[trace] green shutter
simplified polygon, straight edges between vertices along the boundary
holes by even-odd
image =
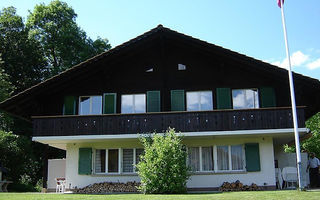
[[[184,90],[171,90],[171,111],[185,111],[185,103]]]
[[[262,170],[260,168],[260,158],[259,147],[259,143],[247,143],[249,144],[245,144],[245,148],[246,164],[246,168],[248,172],[253,172]]]
[[[276,101],[274,89],[270,87],[263,87],[261,88],[260,89],[261,105],[262,108],[269,107],[276,107]]]
[[[63,114],[64,115],[75,115],[76,113],[76,97],[74,96],[66,96],[64,99]]]
[[[147,112],[160,112],[160,91],[147,91]]]
[[[231,101],[231,92],[230,88],[217,88],[216,90],[217,96],[216,94],[217,98],[217,109],[230,109],[232,108]]]
[[[103,104],[104,102],[103,109],[103,114],[112,114],[116,113],[116,93],[108,93],[104,94],[104,100]]]
[[[92,173],[92,148],[79,148],[79,155],[78,170],[78,174],[83,175],[88,175]]]

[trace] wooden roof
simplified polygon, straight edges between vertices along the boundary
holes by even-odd
[[[157,27],[141,35],[105,52],[91,58],[79,64],[74,66],[67,70],[25,90],[15,95],[0,103],[0,109],[13,115],[30,121],[31,116],[24,108],[23,104],[27,102],[32,103],[35,96],[46,90],[64,84],[74,77],[81,75],[87,70],[93,69],[92,65],[102,60],[106,60],[114,57],[124,51],[128,51],[133,50],[144,42],[148,42],[155,38],[161,38],[168,37],[176,39],[174,40],[185,42],[197,48],[220,55],[234,61],[238,62],[239,64],[243,63],[247,66],[260,70],[271,75],[275,78],[288,80],[288,76],[287,75],[288,71],[270,64],[224,48],[192,37],[175,31],[158,24]],[[315,91],[315,98],[320,99],[320,81],[297,73],[293,73],[295,82],[303,85]],[[320,110],[320,105],[314,105],[313,111],[315,112]]]

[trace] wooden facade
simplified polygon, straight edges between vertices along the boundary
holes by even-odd
[[[147,114],[126,114],[104,115],[70,116],[63,116],[33,117],[33,126],[34,136],[64,136],[87,135],[101,135],[149,133],[166,131],[170,127],[174,127],[177,131],[186,132],[219,131],[249,130],[268,129],[280,129],[293,128],[291,108],[268,108],[264,109],[232,110],[207,111],[187,112],[145,113]],[[300,107],[297,111],[299,117],[298,121],[299,127],[304,127],[304,108]]]
[[[180,131],[199,131],[232,130],[278,128],[292,128],[290,109],[281,107],[290,107],[290,97],[287,70],[279,68],[263,62],[171,30],[162,26],[158,27],[142,35],[76,66],[1,103],[0,109],[30,121],[32,116],[56,116],[54,117],[33,117],[34,136],[47,135],[105,134],[137,133],[157,130],[161,131],[171,126]],[[121,94],[145,94],[149,91],[160,91],[160,113],[89,116],[63,116],[64,97],[71,96],[102,95],[106,93],[113,93],[117,94],[116,103],[116,113],[121,114]],[[273,88],[276,100],[274,108],[266,109],[242,110],[219,110],[217,104],[217,88],[237,89],[254,88],[258,89],[263,87]],[[294,74],[297,106],[306,106],[298,109],[300,127],[304,127],[304,120],[320,110],[320,84],[318,80],[303,76],[299,74]],[[213,97],[213,110],[205,112],[189,112],[171,113],[171,90],[198,91],[212,91]],[[178,70],[178,64],[186,65],[186,70]],[[146,72],[152,68],[153,72]],[[76,108],[80,107],[77,102]]]

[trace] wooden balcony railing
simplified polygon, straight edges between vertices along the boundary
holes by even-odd
[[[33,136],[64,136],[87,135],[100,135],[123,134],[132,134],[154,132],[163,132],[169,127],[174,127],[177,131],[186,132],[213,131],[253,130],[256,129],[276,129],[293,128],[291,108],[287,107],[281,108],[267,108],[239,110],[218,110],[208,111],[186,112],[167,112],[155,113],[133,114],[92,115],[82,116],[49,116],[33,117]],[[304,107],[297,107],[298,119],[299,128],[305,127]]]

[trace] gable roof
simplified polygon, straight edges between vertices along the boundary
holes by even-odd
[[[214,53],[228,57],[230,59],[234,59],[241,63],[245,63],[251,67],[255,67],[259,70],[269,73],[276,77],[282,78],[287,75],[288,71],[286,70],[254,58],[236,52],[204,41],[178,32],[162,26],[163,25],[158,25],[158,26],[139,36],[109,50],[93,57],[72,67],[69,69],[29,88],[11,97],[0,103],[0,109],[11,114],[29,121],[31,116],[26,115],[22,112],[16,109],[15,110],[15,105],[32,99],[33,96],[48,88],[48,87],[56,85],[74,76],[77,76],[79,72],[90,68],[92,64],[96,63],[101,60],[115,56],[119,53],[129,48],[131,48],[148,39],[165,36],[169,35],[179,40],[187,42],[198,47]],[[295,82],[299,81],[312,87],[320,89],[320,81],[297,73],[293,73]]]

